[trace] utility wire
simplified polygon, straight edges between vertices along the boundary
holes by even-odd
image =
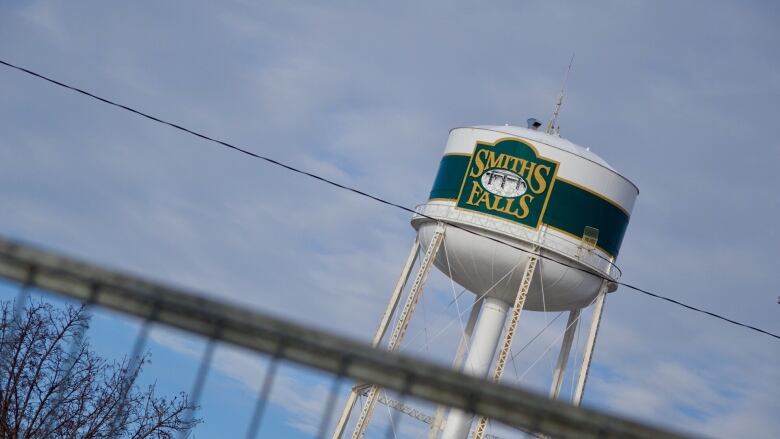
[[[159,118],[133,108],[99,96],[79,88],[61,82],[30,70],[0,59],[0,64],[86,96],[112,106],[117,107],[158,123],[166,125],[200,138],[223,146],[283,168],[295,173],[301,174],[340,189],[348,191],[375,201],[437,222],[441,220],[416,211],[403,205],[337,182],[263,155],[258,154],[248,150],[171,122]],[[735,325],[767,335],[776,339],[780,339],[780,335],[743,323],[731,319],[718,314],[695,307],[665,296],[657,294],[636,286],[618,281],[613,281],[617,284],[640,293],[663,300]],[[561,265],[575,270],[582,271],[608,281],[614,282],[604,276],[576,266],[543,255],[539,252],[530,251],[494,237],[481,234],[457,224],[446,223],[450,226],[463,231],[507,246],[520,251]]]

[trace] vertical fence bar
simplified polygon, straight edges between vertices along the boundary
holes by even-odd
[[[327,437],[327,433],[331,418],[334,412],[338,395],[344,380],[343,375],[338,374],[334,379],[330,390],[328,396],[318,430],[317,439],[324,439]]]
[[[246,437],[246,439],[253,439],[257,437],[257,434],[261,425],[266,406],[270,395],[277,371],[279,358],[278,355],[274,355],[271,359],[265,375],[264,379],[252,417],[250,421]]]
[[[189,435],[193,426],[188,425],[192,422],[195,413],[198,409],[198,405],[213,357],[216,343],[214,338],[210,338],[207,343],[190,395],[191,397],[190,407],[187,412],[185,423],[185,430],[180,432],[179,439],[186,439]]]
[[[129,393],[137,377],[144,360],[143,350],[148,339],[151,324],[153,317],[144,320],[140,328],[133,347],[126,369],[123,374],[119,398],[116,409],[111,419],[108,436],[120,434],[120,424],[124,415],[125,405]],[[156,308],[152,312],[152,317],[157,313]]]

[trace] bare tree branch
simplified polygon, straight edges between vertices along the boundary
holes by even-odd
[[[175,433],[187,430],[200,423],[200,419],[188,420],[186,413],[194,408],[184,392],[169,398],[157,395],[155,383],[140,389],[135,380],[149,358],[148,352],[136,363],[130,357],[114,362],[108,361],[91,350],[87,338],[83,336],[90,319],[84,308],[69,306],[62,309],[42,301],[29,300],[25,309],[14,322],[13,304],[9,302],[0,303],[0,410],[0,437],[18,439],[54,438],[60,439],[109,438],[145,439],[150,438],[173,438]]]

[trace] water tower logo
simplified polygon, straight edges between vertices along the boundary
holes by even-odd
[[[494,144],[477,143],[464,177],[457,203],[458,207],[500,217],[535,228],[540,224],[557,174],[558,162],[539,156],[533,147],[525,143],[512,139],[498,141]]]

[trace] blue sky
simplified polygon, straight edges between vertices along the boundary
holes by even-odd
[[[29,1],[0,3],[0,57],[212,135],[410,206],[425,201],[450,127],[474,124],[522,124],[527,117],[548,118],[572,52],[577,53],[560,122],[563,136],[592,149],[639,186],[640,192],[618,262],[626,281],[779,333],[777,216],[780,212],[778,126],[780,11],[774,1],[693,1],[517,2],[397,2],[380,4],[300,2],[134,2],[130,3]],[[0,71],[0,233],[179,285],[195,287],[211,295],[365,340],[369,339],[414,236],[406,214],[333,189],[94,102],[7,69]],[[585,403],[618,413],[718,437],[779,437],[780,345],[774,340],[624,289],[608,298]],[[205,422],[196,437],[217,437],[228,428],[246,425],[237,413],[249,413],[265,365],[254,357],[220,347],[205,395],[214,408],[204,407]],[[449,283],[437,273],[404,351],[445,363],[453,353],[457,335]],[[328,384],[291,369],[273,405],[279,434],[307,436],[318,401]],[[157,331],[151,346],[155,360],[146,373],[173,389],[188,390],[203,344],[177,333]],[[118,354],[111,340],[132,340],[136,326],[109,315],[94,343]],[[534,364],[560,332],[563,317],[517,360],[519,373]],[[533,367],[522,384],[541,391],[548,387],[550,354]],[[552,317],[527,312],[521,331],[526,341]]]

